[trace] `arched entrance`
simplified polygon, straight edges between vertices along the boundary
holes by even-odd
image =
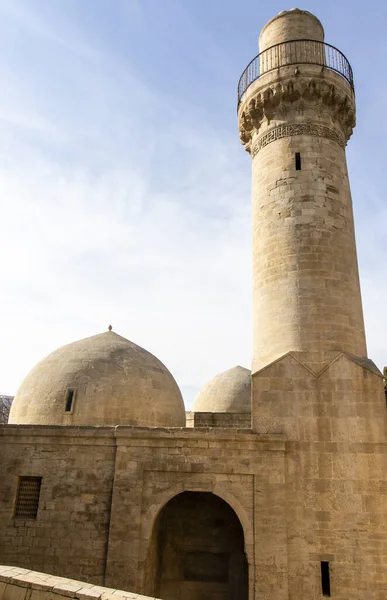
[[[183,492],[169,501],[159,513],[153,531],[147,562],[146,576],[147,582],[147,592],[159,598],[171,600],[248,600],[248,569],[244,549],[244,536],[241,524],[233,509],[223,500],[214,494],[206,492]]]

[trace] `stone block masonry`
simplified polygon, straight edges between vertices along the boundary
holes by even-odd
[[[270,63],[260,64],[260,77],[253,81],[242,97],[238,111],[241,139],[252,158],[253,268],[253,373],[290,351],[342,351],[366,357],[366,346],[358,270],[351,195],[344,149],[355,124],[355,100],[353,88],[344,75],[324,66],[324,33],[320,22],[308,12],[295,9],[279,14],[266,25],[260,36],[260,52],[272,46],[277,68],[270,68]],[[300,65],[294,60],[295,45],[307,38],[309,45],[297,54]],[[318,60],[313,52],[313,42],[323,52]]]
[[[251,429],[251,414],[247,413],[222,413],[200,412],[186,412],[186,426],[195,428],[208,427],[222,428],[239,429]]]
[[[12,564],[65,576],[82,578],[95,583],[103,583],[107,533],[109,528],[109,515],[114,472],[115,443],[112,428],[80,428],[9,426],[2,426],[0,437],[0,476],[1,484],[0,507],[0,560]],[[42,481],[37,519],[14,518],[15,502],[19,479],[26,476],[41,477]]]
[[[71,598],[75,600],[158,600],[156,599],[125,591],[93,585],[88,583],[29,570],[16,567],[0,565],[0,600],[67,600]]]
[[[270,562],[273,576],[280,576],[286,560],[284,437],[276,434],[264,435],[255,434],[249,429],[240,430],[213,428],[160,429],[133,427],[71,427],[7,425],[0,427],[0,482],[0,562],[82,580],[91,584],[108,586],[156,596],[156,564],[152,557],[156,551],[158,515],[171,499],[183,493],[200,492],[220,497],[234,512],[242,527],[248,571],[249,598],[254,598],[258,575],[254,549],[258,539],[264,540],[265,561]],[[39,508],[36,519],[18,519],[13,516],[19,476],[42,477]],[[260,491],[263,484],[265,495]]]

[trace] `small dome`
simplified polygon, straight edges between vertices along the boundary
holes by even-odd
[[[219,374],[205,384],[196,397],[194,401],[193,412],[217,412],[240,413],[251,413],[251,371],[240,366],[237,366]]]
[[[121,425],[155,427],[185,427],[185,409],[180,391],[171,373],[156,357],[142,348],[109,330],[104,333],[69,344],[55,351],[38,363],[23,381],[13,401],[8,423],[21,424],[109,426]]]

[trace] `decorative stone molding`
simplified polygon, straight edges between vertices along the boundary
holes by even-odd
[[[301,135],[307,135],[325,138],[335,141],[344,149],[346,142],[343,136],[336,131],[325,126],[308,123],[304,123],[300,124],[296,123],[295,124],[285,125],[281,125],[271,129],[258,138],[258,140],[252,145],[251,152],[252,158],[254,158],[261,148],[278,139],[286,137]]]
[[[353,98],[347,93],[335,85],[322,80],[310,78],[294,78],[287,81],[272,85],[262,89],[246,103],[242,103],[239,115],[239,125],[241,142],[245,145],[247,151],[251,153],[251,142],[253,133],[258,131],[265,119],[269,124],[273,120],[288,117],[290,112],[294,112],[299,115],[303,115],[306,111],[314,110],[317,117],[321,117],[324,112],[329,114],[333,122],[338,124],[343,134],[344,143],[348,141],[355,125],[355,106]],[[319,135],[314,128],[310,135]]]

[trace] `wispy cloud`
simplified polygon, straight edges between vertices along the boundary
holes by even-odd
[[[121,334],[155,353],[173,371],[189,402],[201,383],[220,371],[237,364],[249,366],[251,358],[250,162],[239,145],[234,113],[222,108],[222,92],[228,61],[202,24],[183,5],[173,18],[187,29],[187,38],[199,40],[209,64],[221,64],[219,79],[213,82],[218,92],[211,97],[206,78],[214,75],[204,66],[192,67],[173,85],[183,65],[163,79],[157,52],[161,37],[166,45],[171,29],[166,15],[159,40],[155,24],[149,26],[149,2],[117,2],[115,6],[105,2],[38,2],[0,0],[0,45],[0,76],[6,83],[0,99],[0,196],[1,242],[0,279],[2,283],[0,326],[2,331],[0,393],[14,393],[23,376],[43,356],[62,344],[103,331],[110,323]],[[381,301],[387,292],[382,272],[387,256],[384,233],[387,220],[384,205],[372,192],[372,215],[365,209],[357,227],[370,354],[381,367],[386,349],[381,323],[387,324]],[[155,37],[149,56],[137,45],[136,35],[146,43],[152,33]],[[95,20],[99,11],[114,23]],[[92,3],[95,11],[88,21],[86,14]],[[354,145],[353,164],[360,162]]]
[[[8,365],[1,377],[2,389],[12,394],[25,372],[44,354],[66,342],[101,331],[111,322],[117,331],[154,352],[169,366],[189,395],[216,372],[240,362],[249,365],[250,329],[249,281],[250,276],[248,163],[232,134],[214,129],[207,118],[202,124],[195,119],[195,106],[174,107],[167,93],[156,94],[139,79],[134,86],[129,64],[126,71],[109,70],[105,60],[105,69],[90,69],[85,90],[82,68],[70,73],[78,96],[77,110],[61,119],[59,112],[49,111],[43,116],[40,102],[24,79],[10,75],[8,101],[3,101],[0,114],[0,132],[7,136],[10,152],[0,166],[3,258],[0,275],[7,291],[2,300],[3,364]],[[22,22],[51,42],[53,38],[41,24],[22,13]],[[90,90],[99,92],[88,116]]]

